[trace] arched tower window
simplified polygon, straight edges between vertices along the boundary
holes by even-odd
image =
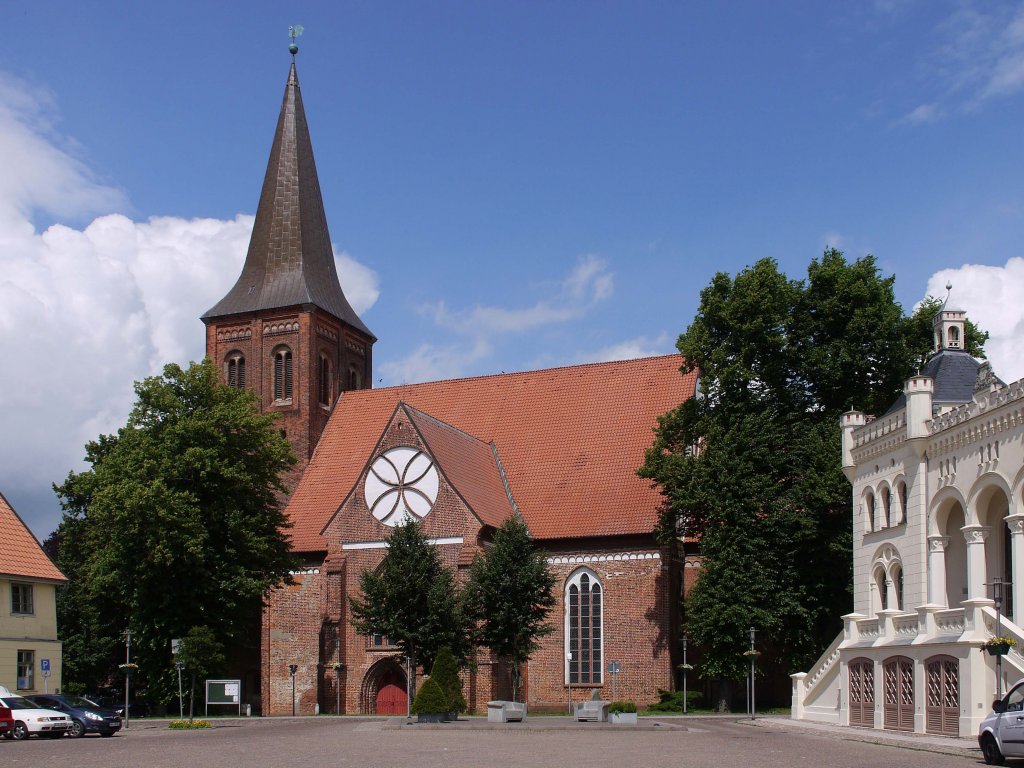
[[[897,493],[900,505],[900,523],[906,523],[908,518],[908,512],[907,508],[908,502],[908,492],[906,482],[900,482],[897,487]]]
[[[358,369],[355,365],[349,366],[348,377],[348,390],[357,390],[361,388],[362,378]]]
[[[875,520],[875,502],[873,493],[868,492],[864,498],[865,528],[865,532],[871,532],[876,529]]]
[[[948,344],[949,348],[960,348],[960,332],[958,326],[950,326],[948,333]]]
[[[595,573],[587,569],[582,569],[573,575],[566,584],[566,622],[565,643],[567,680],[571,684],[601,684],[603,680],[603,594],[601,584]]]
[[[331,362],[326,355],[320,354],[318,360],[318,402],[322,405],[329,406],[332,401]]]
[[[227,385],[236,388],[244,388],[246,381],[246,365],[244,356],[239,352],[230,352],[226,359],[226,368],[225,377]]]
[[[883,487],[880,493],[881,497],[882,511],[882,519],[885,527],[890,527],[893,523],[891,516],[891,497],[888,487]]]
[[[273,385],[274,401],[288,401],[292,400],[293,382],[292,351],[286,347],[281,347],[274,351]]]

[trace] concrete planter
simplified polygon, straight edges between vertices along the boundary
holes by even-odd
[[[613,724],[628,725],[638,725],[638,717],[637,713],[611,713],[609,716],[609,722]]]
[[[441,723],[445,721],[447,717],[447,713],[425,713],[417,715],[417,723]]]

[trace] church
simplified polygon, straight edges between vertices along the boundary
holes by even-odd
[[[934,352],[919,373],[906,381],[903,393],[887,412],[875,418],[853,410],[842,417],[842,465],[852,485],[853,517],[854,611],[843,617],[845,628],[810,670],[793,675],[792,717],[858,727],[974,737],[993,700],[1024,674],[1024,509],[1024,381],[1006,384],[965,350],[966,313],[952,308],[949,297],[933,320]],[[1012,639],[1016,646],[997,649],[986,645],[995,635]]]
[[[273,413],[301,462],[288,484],[294,489],[286,508],[291,546],[303,563],[290,585],[272,592],[262,616],[258,701],[264,716],[298,713],[405,714],[407,682],[403,659],[388,637],[358,635],[350,623],[349,598],[358,594],[360,573],[379,566],[390,530],[407,515],[415,517],[448,566],[462,579],[501,523],[512,515],[523,519],[556,578],[557,606],[549,618],[553,629],[524,670],[525,700],[533,711],[565,711],[569,701],[613,696],[643,705],[658,701],[658,690],[674,688],[681,591],[700,563],[680,542],[665,546],[654,537],[662,495],[638,474],[659,416],[695,395],[696,374],[680,374],[681,358],[675,355],[372,389],[374,335],[347,302],[336,268],[294,59],[290,68],[246,260],[235,286],[204,316],[206,349],[226,384],[255,391],[264,412]],[[510,697],[508,671],[481,650],[464,679],[470,711],[483,712],[489,699]]]

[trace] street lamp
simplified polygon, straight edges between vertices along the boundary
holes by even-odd
[[[749,629],[750,639],[750,649],[743,654],[750,658],[750,665],[748,695],[749,699],[748,704],[748,712],[751,720],[755,719],[755,712],[756,708],[755,699],[755,661],[759,653],[754,647],[756,630],[752,627]]]
[[[567,674],[568,692],[568,711],[569,715],[572,715],[571,677],[571,663],[573,656],[572,652],[567,652],[566,655],[567,666],[566,670]]]
[[[1012,581],[1005,581],[999,577],[994,577],[992,582],[988,585],[992,587],[994,606],[996,614],[996,629],[995,633],[996,637],[1002,636],[1001,621],[1001,610],[1004,594],[1003,588],[1012,584]],[[997,685],[996,698],[1002,698],[1002,654],[996,655],[996,679]]]
[[[687,661],[687,649],[688,639],[685,634],[682,639],[683,653],[683,663],[682,667],[683,671],[683,714],[687,714],[687,674],[689,667]]]
[[[296,705],[295,682],[295,676],[298,668],[298,664],[290,664],[289,668],[291,680],[292,694],[292,717],[296,717]]]

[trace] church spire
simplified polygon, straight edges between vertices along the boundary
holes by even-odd
[[[316,306],[370,337],[375,338],[349,304],[339,282],[294,60],[294,51],[245,264],[237,282],[225,297],[203,315],[205,323],[217,317],[295,306]]]

